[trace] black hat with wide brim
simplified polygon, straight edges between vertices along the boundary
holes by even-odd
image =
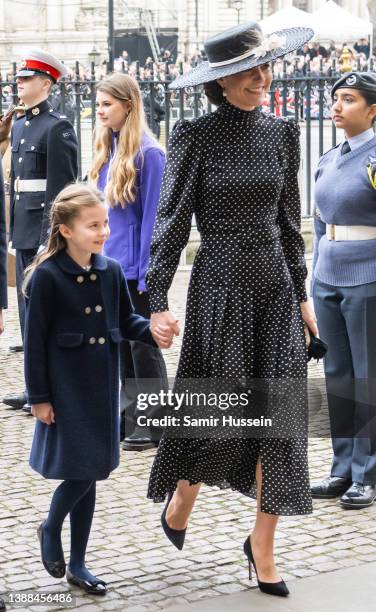
[[[275,60],[297,50],[313,37],[314,32],[311,28],[299,27],[284,29],[264,37],[258,22],[249,22],[237,26],[220,33],[208,39],[204,46],[208,61],[204,61],[187,73],[177,77],[169,86],[170,90],[188,87],[210,82],[220,78],[241,72]]]

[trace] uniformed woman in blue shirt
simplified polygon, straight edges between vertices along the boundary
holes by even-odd
[[[345,140],[328,152],[320,159],[316,175],[315,198],[316,203],[314,260],[313,265],[313,297],[320,335],[330,345],[324,362],[333,450],[333,459],[330,476],[311,488],[313,497],[327,499],[341,496],[340,501],[345,508],[362,508],[372,505],[376,498],[376,458],[375,393],[372,383],[376,370],[376,141],[373,126],[376,116],[376,74],[368,72],[352,72],[341,77],[332,88],[332,117],[336,127],[344,130]]]

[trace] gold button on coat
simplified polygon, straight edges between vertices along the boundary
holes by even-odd
[[[103,309],[101,305],[96,305],[95,307],[95,311],[98,313],[100,313]]]
[[[95,281],[97,279],[97,275],[95,273],[91,273],[93,274],[90,274],[90,280]]]
[[[83,283],[84,281],[84,276],[80,275],[79,274],[76,279],[78,283]]]
[[[90,314],[91,312],[91,307],[85,307],[85,314]]]
[[[89,339],[89,343],[91,344],[95,344],[96,342],[96,338],[94,337],[90,337]]]
[[[104,344],[106,341],[104,337],[100,337],[98,340],[99,345],[100,344]]]

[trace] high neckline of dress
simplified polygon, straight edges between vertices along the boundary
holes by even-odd
[[[218,108],[218,112],[224,117],[229,120],[234,120],[238,122],[243,123],[248,125],[253,123],[257,119],[259,118],[261,112],[259,106],[250,111],[244,110],[232,104],[226,99]]]

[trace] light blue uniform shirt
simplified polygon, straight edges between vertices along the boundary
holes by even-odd
[[[320,215],[315,215],[315,235],[313,269],[313,277],[333,286],[354,286],[376,281],[376,239],[343,241],[329,241],[326,235],[326,224],[345,225],[362,225],[376,227],[376,191],[369,180],[367,168],[369,163],[376,161],[376,138],[372,127],[354,137],[348,139],[351,151],[341,156],[342,144],[329,151],[321,157],[315,177],[315,203]]]

